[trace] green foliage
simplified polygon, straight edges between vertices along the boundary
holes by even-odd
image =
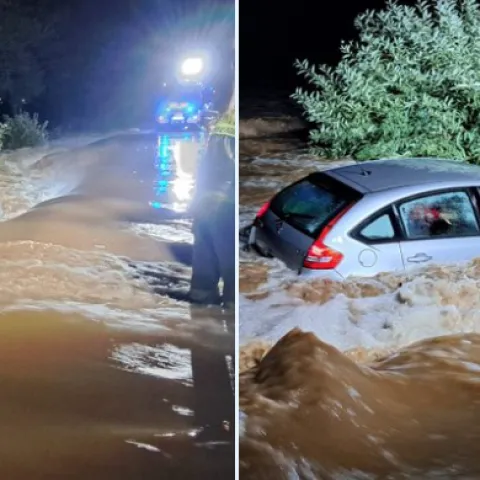
[[[39,122],[37,114],[31,115],[24,112],[11,117],[5,116],[3,123],[0,123],[0,148],[11,150],[21,148],[38,146],[44,144],[48,138],[48,134],[47,130],[48,122]]]
[[[387,157],[426,156],[446,157],[480,163],[480,7],[475,0],[421,0],[414,6],[405,6],[389,0],[385,9],[380,11],[366,11],[354,21],[360,37],[357,42],[343,42],[341,46],[342,58],[335,68],[311,65],[308,61],[295,61],[297,70],[314,88],[313,92],[299,87],[291,97],[303,107],[307,119],[317,125],[309,134],[317,154],[332,158],[349,156],[359,160]]]

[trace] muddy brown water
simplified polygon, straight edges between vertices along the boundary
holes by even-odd
[[[351,279],[342,284],[321,280],[292,279],[278,264],[249,253],[241,252],[241,293],[248,303],[249,319],[240,320],[252,325],[258,301],[258,324],[276,326],[276,322],[287,322],[285,312],[296,315],[295,307],[308,308],[311,328],[332,322],[332,328],[341,336],[349,323],[355,329],[362,316],[385,316],[383,327],[387,332],[395,324],[389,345],[367,348],[362,345],[342,351],[323,341],[311,332],[293,329],[280,338],[262,337],[240,338],[240,407],[243,414],[240,448],[240,478],[255,480],[287,480],[443,479],[480,479],[479,439],[480,397],[480,335],[463,331],[479,331],[478,324],[480,272],[478,259],[464,266],[446,267],[434,266],[418,274],[401,275],[383,274],[371,279]],[[270,139],[264,143],[259,139],[244,146],[240,167],[241,216],[245,224],[260,205],[286,184],[309,173],[312,169],[332,166],[332,162],[319,161],[316,166],[309,160],[303,166],[297,144]],[[337,324],[322,307],[338,296],[343,296],[348,322]],[[426,328],[431,337],[411,345],[407,329]],[[390,304],[380,307],[368,301],[381,296],[389,297]],[[412,321],[403,326],[400,322],[409,320],[409,308],[419,325]],[[446,335],[445,331],[460,333]]]
[[[243,374],[240,393],[242,410],[249,415],[240,450],[241,467],[240,477],[246,479],[300,479],[427,478],[480,478],[480,454],[478,421],[480,417],[480,335],[451,336],[423,341],[371,365],[359,365],[311,333],[293,330],[277,343],[256,367]]]
[[[234,345],[232,316],[213,309],[192,309],[187,303],[176,301],[158,291],[158,283],[166,294],[169,288],[188,288],[189,264],[179,261],[178,244],[185,250],[192,242],[189,223],[185,221],[164,223],[160,211],[149,204],[176,195],[158,191],[159,182],[171,182],[162,172],[181,162],[186,173],[193,171],[203,139],[174,136],[169,140],[177,157],[159,165],[157,135],[128,134],[74,148],[69,145],[0,155],[0,210],[4,216],[0,226],[0,448],[0,477],[7,480],[175,478],[234,478],[234,401],[231,382]]]

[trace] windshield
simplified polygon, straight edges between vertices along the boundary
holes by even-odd
[[[288,187],[282,191],[273,199],[270,207],[273,212],[288,223],[309,236],[316,237],[329,220],[358,197],[355,192],[321,174],[317,174],[308,177]]]
[[[200,104],[202,101],[202,90],[198,87],[187,87],[177,86],[166,89],[165,96],[168,101],[175,102],[192,102]]]

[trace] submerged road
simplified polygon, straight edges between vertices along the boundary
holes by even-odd
[[[117,138],[121,151],[118,157],[111,157],[98,164],[98,168],[92,170],[84,182],[87,187],[79,187],[78,192],[99,199],[120,194],[122,198],[145,205],[145,209],[139,208],[128,220],[134,223],[145,223],[160,224],[164,222],[175,223],[173,216],[185,214],[194,191],[196,168],[206,140],[203,132],[160,133],[134,134]],[[201,308],[191,307],[192,320],[214,317],[230,339],[221,346],[208,330],[200,329],[197,333],[197,341],[191,352],[191,358],[195,397],[195,426],[201,430],[199,437],[209,450],[221,452],[221,458],[215,459],[218,478],[225,478],[218,469],[221,465],[233,467],[234,455],[234,385],[235,319],[233,314],[213,313]],[[190,245],[180,240],[170,244],[174,257],[184,263],[188,263],[190,259]],[[162,276],[150,273],[151,282],[154,287],[158,284],[163,287]],[[167,289],[159,290],[168,294],[168,285],[175,285],[175,279],[168,278]],[[109,178],[106,189],[103,178]],[[188,219],[179,219],[183,224]]]
[[[80,426],[84,417],[95,423],[87,428],[101,430],[104,423],[115,422],[115,428],[107,427],[108,440],[104,449],[85,444],[86,432],[74,440],[61,441],[62,431],[57,427],[55,447],[49,447],[49,455],[58,455],[59,460],[46,467],[27,468],[28,459],[20,469],[16,456],[41,456],[43,439],[39,437],[28,453],[19,454],[25,447],[7,444],[0,434],[0,449],[11,453],[3,471],[9,479],[44,478],[80,478],[124,480],[132,478],[219,479],[234,478],[235,410],[233,384],[235,340],[234,315],[215,309],[193,307],[184,302],[181,321],[173,321],[169,311],[177,312],[178,307],[164,302],[170,291],[188,290],[188,266],[191,256],[191,232],[188,218],[176,220],[164,212],[185,213],[193,192],[198,157],[206,142],[201,133],[132,133],[112,137],[66,153],[56,153],[42,159],[45,165],[61,163],[78,180],[72,189],[63,196],[43,202],[24,214],[5,223],[0,232],[0,242],[32,241],[45,245],[54,243],[78,252],[98,245],[132,267],[138,278],[146,279],[152,293],[157,292],[158,306],[138,309],[136,313],[157,318],[165,316],[171,333],[142,335],[98,332],[89,329],[62,333],[64,337],[45,339],[45,352],[40,336],[35,340],[39,358],[60,351],[57,361],[44,368],[55,373],[60,361],[66,372],[78,372],[68,378],[69,394],[59,382],[53,404],[61,404],[62,420],[54,420],[60,424],[71,417]],[[143,348],[144,353],[128,358],[128,369],[131,373],[122,380],[122,374],[108,365],[102,366],[104,352],[112,340],[120,351],[124,344]],[[11,374],[12,380],[3,391],[8,402],[28,403],[27,380],[19,391],[18,380]],[[53,416],[45,410],[52,400],[50,394],[52,379],[42,383],[43,376],[36,376],[34,386],[46,415]],[[0,352],[0,372],[21,358],[18,352],[7,348]],[[166,352],[173,348],[184,353],[189,365],[178,366]],[[75,399],[66,400],[76,387],[91,404],[74,406]],[[15,320],[15,325],[38,325],[39,321],[27,314]],[[176,395],[193,413],[188,414],[172,407]],[[184,389],[181,369],[191,370],[191,388]],[[138,241],[136,229],[146,225],[153,226],[159,234],[151,230]],[[69,451],[68,441],[89,453],[89,463],[76,451]],[[183,434],[167,433],[172,425],[178,425]],[[32,416],[31,430],[37,417],[36,406],[29,409]],[[132,446],[135,431],[142,440]],[[113,446],[119,437],[123,438],[124,446]],[[122,358],[109,353],[104,361]],[[92,278],[92,298],[98,288]],[[69,438],[76,431],[73,427],[64,434]],[[128,302],[121,298],[112,298],[111,302]],[[118,412],[117,420],[105,420]],[[55,324],[51,332],[64,329]],[[77,458],[71,470],[68,461]],[[82,356],[80,365],[73,353]],[[31,347],[26,356],[34,358]],[[3,338],[11,338],[9,329]],[[111,303],[105,296],[105,305]]]

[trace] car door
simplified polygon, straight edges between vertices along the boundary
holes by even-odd
[[[400,243],[402,255],[406,270],[410,270],[422,266],[432,264],[448,264],[464,262],[480,256],[480,234],[478,214],[472,202],[472,197],[468,189],[459,189],[426,194],[405,200],[397,204],[397,210],[404,233],[404,238]]]
[[[399,271],[405,271],[399,243],[402,233],[392,209],[389,207],[376,213],[360,223],[351,233],[348,248],[346,249],[349,253],[338,269],[343,276],[373,276],[380,273]]]

